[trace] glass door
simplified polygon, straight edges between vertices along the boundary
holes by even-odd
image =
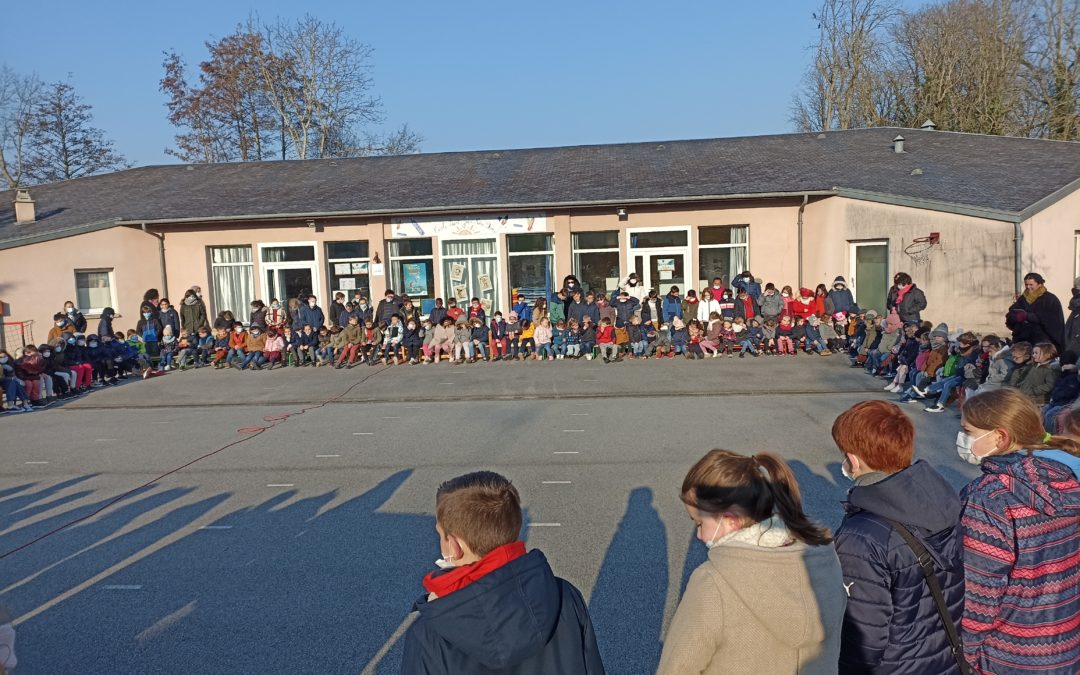
[[[284,304],[289,299],[312,294],[317,296],[322,307],[328,304],[325,298],[319,296],[318,283],[319,279],[316,265],[315,244],[260,245],[260,261],[265,283],[263,290],[265,296],[264,301],[269,304],[271,299],[276,298]]]
[[[499,275],[496,240],[462,240],[442,242],[442,255],[443,275],[447,298],[454,298],[460,306],[467,306],[473,296],[479,298],[488,316],[499,307],[498,289]]]
[[[666,294],[672,285],[678,286],[683,294],[686,290],[686,254],[681,252],[634,252],[634,270],[646,288],[657,290],[660,295]]]
[[[278,268],[266,270],[266,278],[267,304],[272,297],[285,302],[290,298],[298,297],[300,293],[312,294],[314,285],[313,272],[311,268]],[[320,298],[320,305],[324,300]]]
[[[850,242],[850,259],[851,263],[850,276],[851,287],[857,304],[862,310],[874,309],[880,314],[884,313],[889,283],[888,256],[888,241],[872,241],[868,242]]]

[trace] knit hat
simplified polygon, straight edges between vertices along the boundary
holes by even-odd
[[[812,290],[804,287],[800,289],[800,297],[812,297],[814,294]]]
[[[935,337],[940,337],[948,340],[949,332],[948,327],[946,323],[940,323],[930,334],[931,340]]]
[[[869,320],[875,320],[879,315],[875,310],[871,309],[865,313],[865,318]]]
[[[834,279],[833,284],[834,286],[839,284],[840,285],[847,286],[846,278],[842,276],[838,276]]]

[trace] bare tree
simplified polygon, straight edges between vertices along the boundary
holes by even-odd
[[[39,183],[71,179],[126,168],[131,165],[113,148],[113,142],[105,138],[103,131],[92,126],[91,106],[84,103],[69,82],[58,82],[46,87],[32,114],[32,127],[29,150],[25,162],[25,174],[28,180]]]
[[[42,87],[41,81],[35,75],[21,76],[6,65],[0,68],[0,175],[9,190],[23,185],[26,158],[29,142],[33,129],[33,113],[35,101]]]
[[[875,92],[880,90],[879,76],[882,35],[896,11],[888,0],[825,0],[813,17],[818,21],[819,39],[814,48],[814,58],[804,78],[802,90],[795,98],[792,107],[792,120],[797,128],[804,131],[850,128],[878,123],[880,102],[875,99]]]
[[[260,65],[264,89],[281,125],[292,146],[294,155],[300,159],[337,156],[350,144],[343,142],[357,127],[382,121],[381,102],[372,92],[373,86],[369,62],[373,48],[346,36],[340,27],[308,15],[294,23],[279,22],[259,28],[266,46]]]
[[[1031,9],[1032,24],[1032,41],[1023,65],[1027,94],[1032,105],[1030,126],[1032,134],[1058,140],[1080,140],[1080,0],[1035,0]]]

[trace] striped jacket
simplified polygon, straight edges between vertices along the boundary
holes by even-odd
[[[984,475],[968,485],[962,493],[963,511],[961,522],[964,533],[965,605],[962,623],[965,656],[976,671],[996,674],[1037,672],[1049,675],[1080,673],[1080,459],[1059,451],[1018,452],[984,459],[981,465]]]

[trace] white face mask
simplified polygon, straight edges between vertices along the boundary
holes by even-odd
[[[983,458],[975,454],[972,449],[975,442],[995,432],[991,430],[976,438],[973,438],[966,432],[962,430],[958,432],[956,439],[956,447],[958,455],[967,462],[973,464],[979,464]]]
[[[844,477],[853,482],[854,482],[856,477],[850,473],[847,467],[847,457],[842,462],[841,466],[841,470]]]
[[[435,565],[441,569],[451,569],[457,567],[457,565],[454,561],[454,556],[450,556],[446,558],[441,558],[435,561]]]
[[[706,547],[710,550],[714,548],[720,544],[720,541],[716,537],[722,524],[722,521],[717,523],[717,526],[709,540],[705,542]]]

